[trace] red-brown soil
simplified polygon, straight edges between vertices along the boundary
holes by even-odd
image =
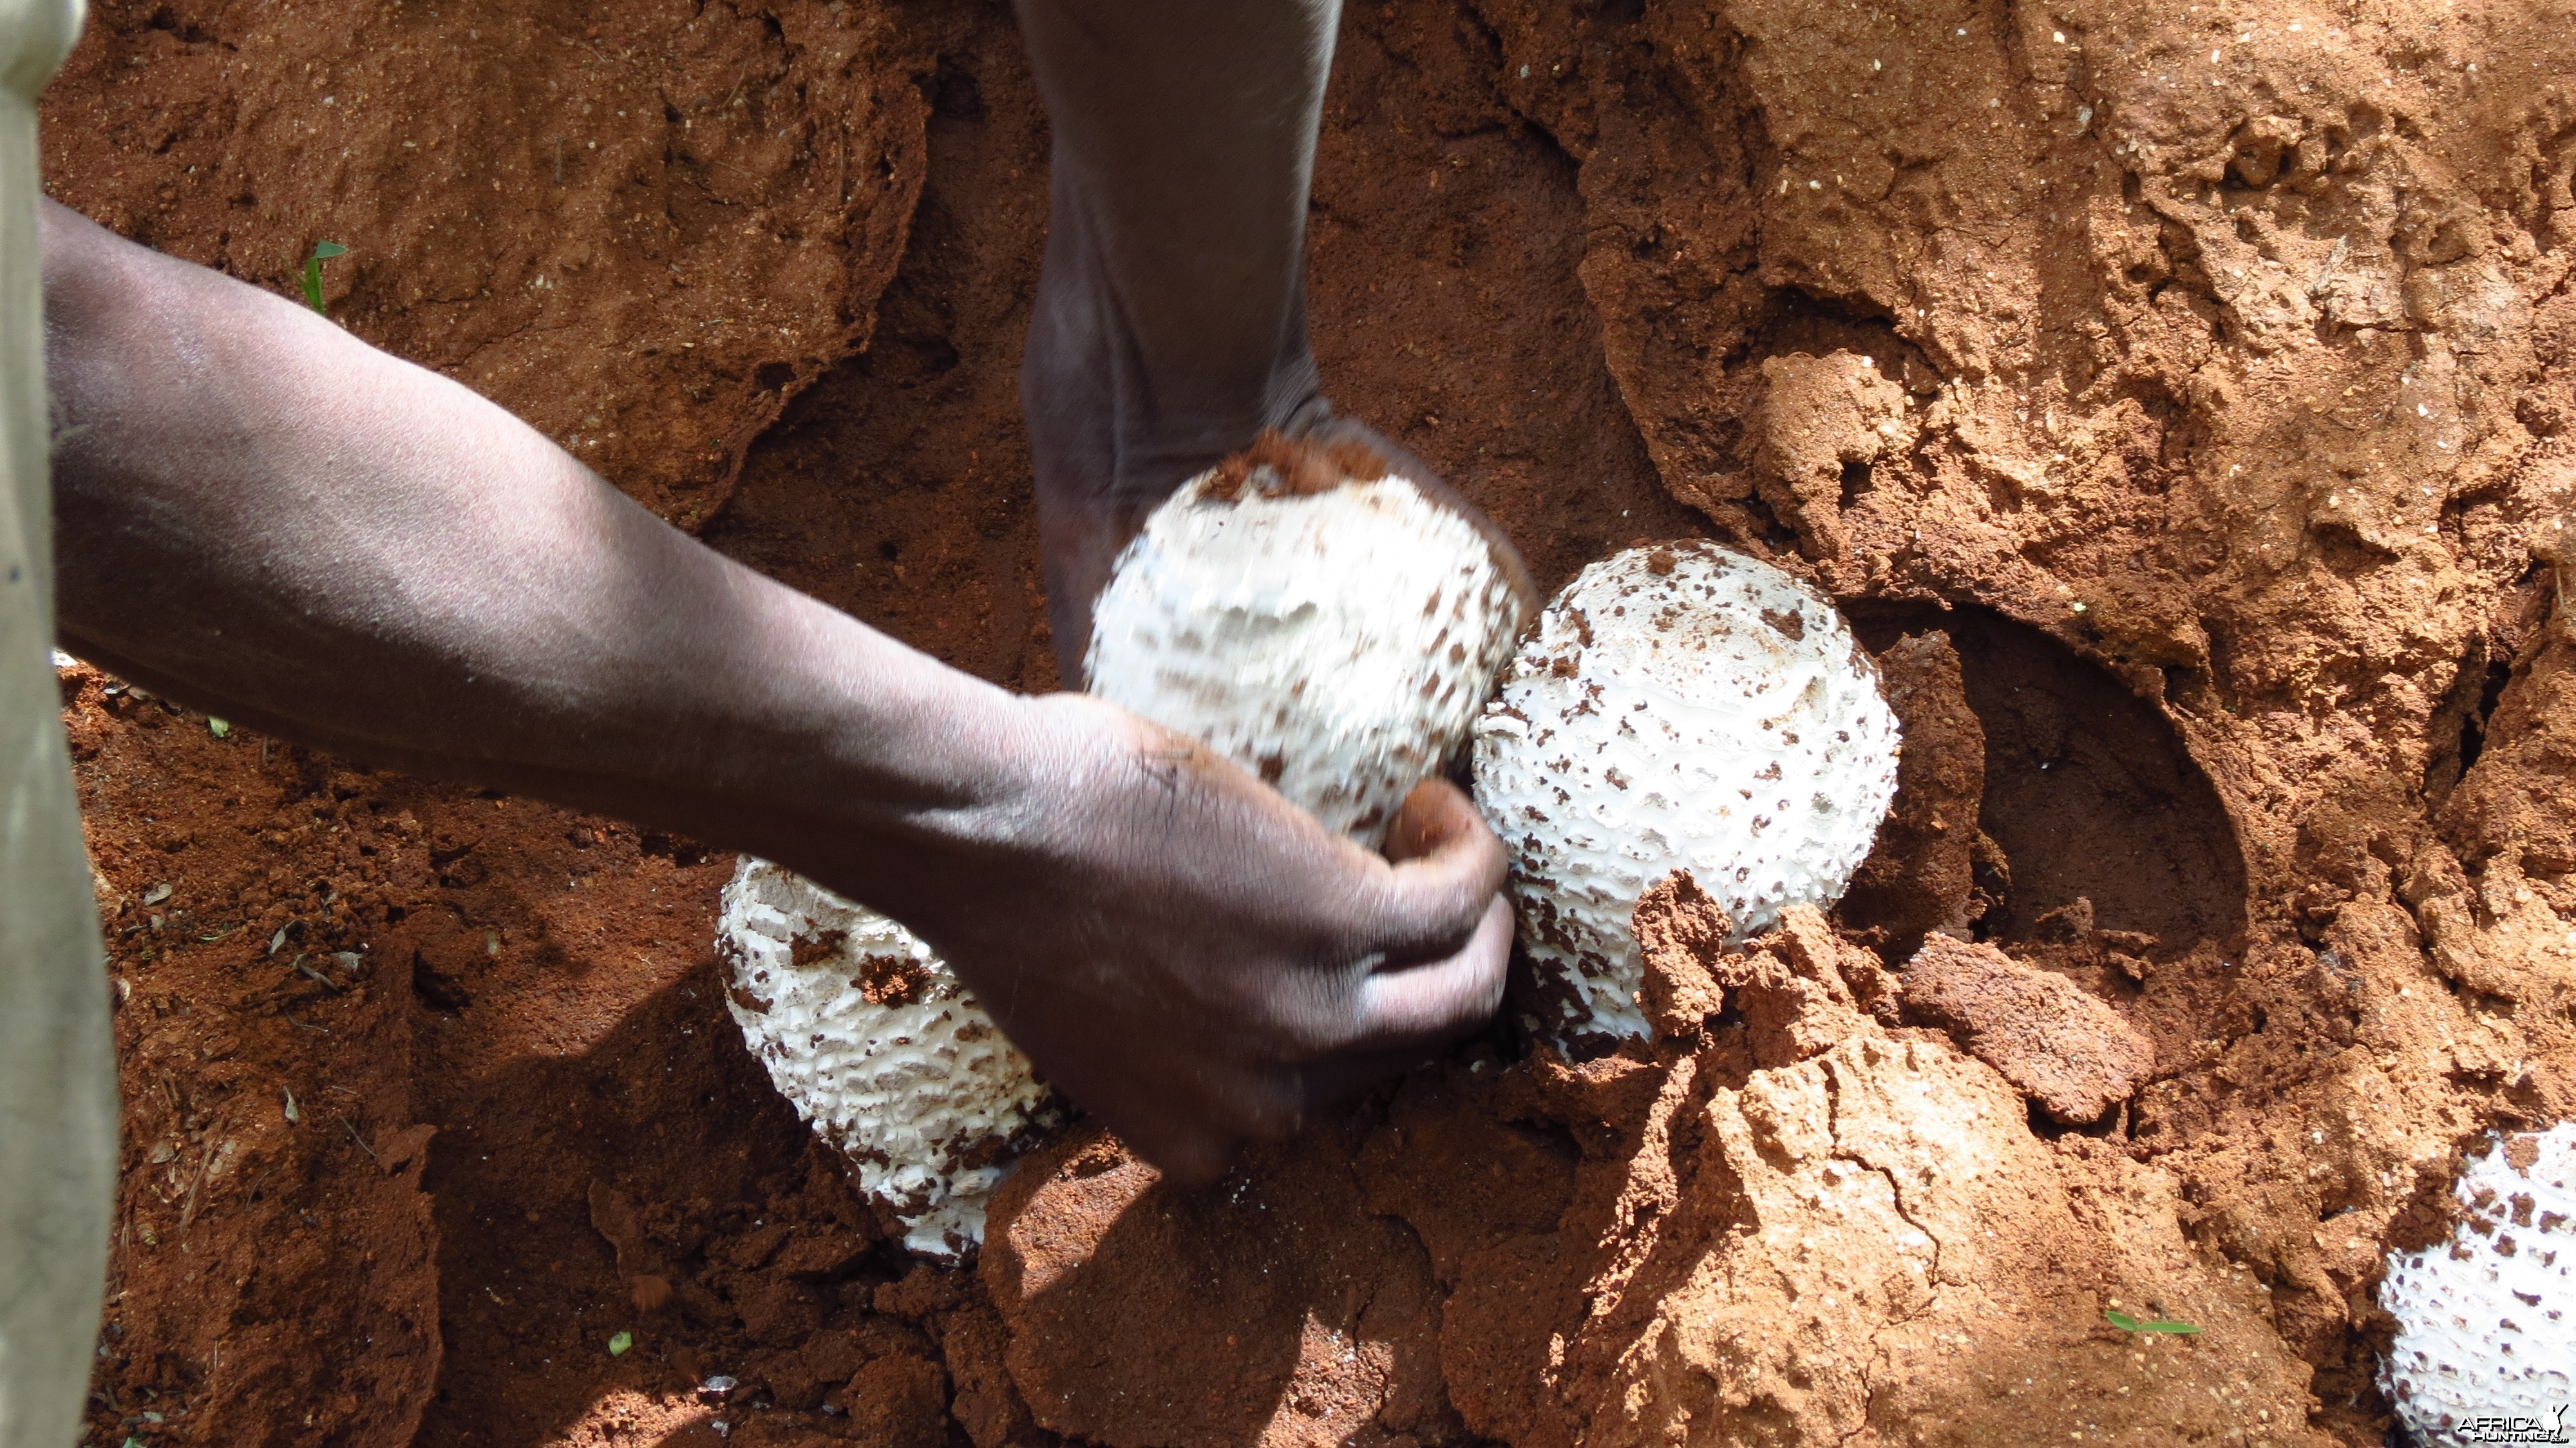
[[[1317,349],[1335,399],[1435,465],[1514,533],[1544,587],[1632,538],[1707,533],[1784,562],[1835,594],[1887,665],[1916,753],[1867,898],[1729,957],[1679,890],[1643,918],[1662,1042],[1579,1063],[1486,1039],[1193,1194],[1076,1126],[1008,1186],[978,1270],[913,1267],[767,1085],[717,999],[709,933],[723,856],[545,805],[366,772],[68,671],[65,693],[119,996],[127,1161],[90,1441],[159,1444],[1211,1443],[2379,1442],[2377,1261],[2437,1229],[2450,1164],[2483,1131],[2576,1113],[2576,651],[2558,581],[2576,415],[2576,121],[2559,4],[1993,6],[1462,2],[1353,9],[1335,68],[1311,221]],[[477,385],[707,541],[961,666],[1025,689],[1053,686],[1014,377],[1045,216],[1045,127],[1005,8],[962,0],[502,6],[489,0],[105,0],[45,111],[52,192],[130,235],[276,288],[325,236],[332,314],[364,337]],[[1900,970],[1923,931],[1953,928],[2073,987],[2153,1048],[2151,1080],[2093,1125],[2061,1126],[1996,1068],[2075,1019],[2059,1008],[2002,1044],[1906,1010]],[[2189,1341],[2128,1339],[2108,1308],[2195,1321]]]

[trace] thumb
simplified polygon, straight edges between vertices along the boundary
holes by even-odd
[[[1381,889],[1353,923],[1364,937],[1358,944],[1362,952],[1379,952],[1392,962],[1453,955],[1477,933],[1507,876],[1503,848],[1465,793],[1449,782],[1435,777],[1414,788],[1389,828],[1385,846],[1389,867],[1381,876]]]

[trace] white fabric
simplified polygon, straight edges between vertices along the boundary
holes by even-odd
[[[60,719],[52,644],[51,551],[34,98],[67,54],[81,26],[82,0],[0,0],[0,789],[0,1448],[67,1448],[76,1441],[100,1312],[117,1147],[115,1080],[96,912]]]

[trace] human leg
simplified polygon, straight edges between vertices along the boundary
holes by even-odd
[[[1416,457],[1324,399],[1309,343],[1304,292],[1304,222],[1340,0],[1019,0],[1020,21],[1054,131],[1052,211],[1045,261],[1021,379],[1034,457],[1045,575],[1061,678],[1079,688],[1094,599],[1105,585],[1118,551],[1174,488],[1270,428],[1312,443],[1358,442],[1484,532],[1530,615],[1540,601],[1509,538]]]
[[[1054,131],[1051,226],[1022,379],[1058,652],[1068,686],[1078,685],[1091,608],[1120,546],[1177,485],[1272,426],[1293,432],[1325,415],[1303,310],[1304,222],[1315,138],[1339,10],[1338,0],[1020,0],[1019,16]]]

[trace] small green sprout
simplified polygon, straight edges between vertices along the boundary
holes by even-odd
[[[622,1356],[633,1347],[634,1337],[632,1331],[620,1330],[608,1340],[607,1349],[612,1357]]]
[[[334,241],[323,240],[317,242],[310,256],[304,262],[302,285],[307,303],[318,313],[327,314],[323,298],[320,262],[347,254],[348,248]]]
[[[218,740],[227,739],[231,731],[231,726],[227,720],[217,717],[209,716],[208,721],[208,728],[212,737]]]
[[[2160,1333],[2178,1335],[2196,1334],[2204,1330],[2198,1326],[2170,1320],[2143,1321],[2115,1310],[2107,1310],[2105,1316],[2113,1326],[2128,1333]]]

